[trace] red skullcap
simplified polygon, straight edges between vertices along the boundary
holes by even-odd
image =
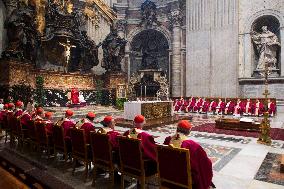
[[[53,113],[51,112],[46,112],[45,115],[46,118],[48,118],[52,117]]]
[[[73,111],[68,109],[68,111],[67,109],[65,114],[67,114],[65,115],[70,117],[73,116]]]
[[[7,104],[5,104],[4,107],[4,109],[8,109],[9,105]]]
[[[91,118],[95,118],[96,116],[93,112],[89,112],[87,115],[87,117]]]
[[[145,120],[144,116],[141,115],[137,115],[134,119],[134,121],[135,123],[140,124],[144,122]]]
[[[17,107],[21,107],[23,104],[23,102],[21,101],[17,101],[15,105]]]
[[[38,109],[37,107],[36,114],[38,115],[42,114],[44,112],[43,108],[39,107]]]
[[[13,103],[9,103],[8,106],[9,110],[10,109],[14,107],[14,104]]]
[[[106,116],[103,121],[105,124],[109,124],[112,120],[113,119],[112,116]]]
[[[185,129],[189,129],[188,130],[192,128],[192,126],[190,122],[186,120],[182,120],[178,123],[178,127]]]

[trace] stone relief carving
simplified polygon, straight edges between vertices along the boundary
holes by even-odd
[[[141,6],[141,21],[140,26],[145,25],[147,27],[151,27],[155,24],[158,25],[162,24],[158,21],[157,16],[157,8],[155,3],[149,0],[146,0]]]
[[[163,100],[168,100],[169,98],[169,84],[167,80],[166,76],[162,76],[160,75],[156,81],[159,82],[160,86],[160,88],[157,92],[157,98]]]
[[[169,17],[170,25],[172,27],[177,25],[179,26],[182,22],[182,18],[183,18],[182,14],[180,10],[173,10],[175,11],[171,11],[168,17]]]
[[[34,7],[24,1],[20,1],[15,5],[18,9],[14,9],[6,20],[5,23],[5,28],[7,29],[8,45],[2,55],[3,58],[15,58],[21,60],[25,59],[35,63],[36,55],[36,49],[38,44],[39,36],[36,30],[35,21],[35,12]]]
[[[277,57],[276,59],[277,51],[281,46],[280,44],[277,36],[272,32],[267,29],[267,25],[262,27],[262,32],[258,33],[254,31],[252,33],[252,38],[253,42],[256,46],[257,52],[259,56],[259,57],[256,69],[258,71],[263,71],[266,63],[270,69],[277,69]]]

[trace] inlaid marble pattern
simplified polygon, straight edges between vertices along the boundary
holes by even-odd
[[[280,173],[280,166],[281,156],[280,154],[272,153],[268,153],[265,158],[258,171],[254,179],[262,181],[276,184],[284,186],[284,173]]]

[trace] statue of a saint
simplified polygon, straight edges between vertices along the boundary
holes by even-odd
[[[116,28],[114,25],[111,29],[111,32],[110,32],[102,43],[103,54],[103,58],[102,67],[106,69],[107,71],[116,72],[120,72],[121,70],[121,62],[123,58],[125,55],[125,48],[127,41],[119,36]]]
[[[268,64],[268,67],[273,69],[274,68],[278,68],[276,67],[277,63],[277,59],[276,57],[278,48],[280,47],[280,44],[277,36],[273,33],[267,29],[267,26],[263,26],[262,29],[262,33],[258,33],[254,31],[253,30],[252,39],[257,48],[257,51],[259,55],[258,63],[256,69],[258,71],[264,70],[265,68],[265,64]]]
[[[64,72],[67,73],[68,71],[68,67],[70,59],[71,53],[71,48],[73,48],[77,47],[71,44],[69,39],[67,39],[66,43],[60,43],[59,41],[59,44],[63,46],[65,51],[65,61],[63,66],[64,68]]]

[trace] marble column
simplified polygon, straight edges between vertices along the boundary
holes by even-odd
[[[250,78],[252,75],[252,48],[251,37],[250,33],[245,33],[244,36],[244,77],[246,78]]]
[[[172,97],[180,97],[182,94],[181,79],[181,24],[182,18],[180,10],[175,10],[170,13],[169,17],[172,30],[172,53],[171,72],[171,85]]]
[[[281,40],[280,38],[281,48],[282,46],[281,51],[281,57],[280,64],[277,65],[280,65],[281,72],[280,76],[282,76],[283,78],[284,74],[284,27],[281,27],[280,30],[280,34]]]

